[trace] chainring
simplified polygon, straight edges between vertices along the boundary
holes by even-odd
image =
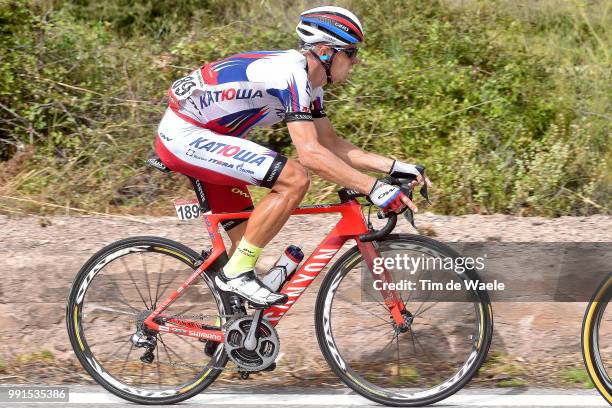
[[[280,342],[277,332],[273,326],[266,321],[262,320],[256,333],[257,339],[257,346],[253,352],[244,348],[244,343],[250,328],[252,321],[252,315],[229,321],[226,326],[224,344],[225,350],[231,360],[240,367],[248,371],[260,371],[269,367],[276,359],[278,355],[280,347]]]

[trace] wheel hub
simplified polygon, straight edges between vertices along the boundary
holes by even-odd
[[[404,319],[404,323],[398,325],[394,322],[393,325],[396,331],[400,333],[404,333],[409,331],[414,320],[414,316],[408,311],[405,308],[401,313]]]

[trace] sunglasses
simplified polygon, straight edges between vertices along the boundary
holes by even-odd
[[[350,59],[354,59],[357,56],[359,48],[355,47],[343,48],[338,48],[334,47],[334,50],[345,53]]]

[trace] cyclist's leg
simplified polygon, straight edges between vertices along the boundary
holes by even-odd
[[[294,208],[298,206],[308,189],[309,185],[309,179],[306,171],[298,162],[289,159],[285,164],[278,178],[267,195],[260,201],[249,219],[229,220],[222,222],[224,228],[230,237],[233,245],[229,255],[243,237],[249,242],[259,247],[264,247],[280,230],[287,220]],[[213,213],[226,212],[236,212],[253,209],[251,198],[246,186],[226,186],[211,184],[204,182],[204,189]]]
[[[233,244],[227,254],[232,255],[243,237],[249,242],[258,247],[264,247],[279,231],[285,223],[294,208],[298,206],[308,188],[308,177],[304,169],[296,161],[288,160],[278,179],[267,196],[262,199],[253,213],[247,223],[247,219],[236,219],[223,221],[222,224]],[[204,183],[204,189],[213,213],[226,212],[237,212],[253,209],[251,198],[246,186],[226,186]],[[285,205],[279,219],[274,211],[278,206],[278,200]]]
[[[220,289],[237,293],[256,305],[263,307],[286,302],[287,296],[283,294],[273,293],[258,280],[254,272],[255,264],[265,245],[275,236],[285,223],[295,207],[297,207],[308,189],[309,181],[306,170],[296,161],[288,160],[280,171],[280,175],[276,181],[271,187],[271,191],[258,204],[252,213],[247,223],[245,234],[238,245],[235,251],[215,281]]]
[[[231,247],[228,251],[228,256],[231,256],[234,252],[237,246],[244,235],[246,230],[247,225],[246,221],[228,231],[226,231],[232,243]]]
[[[247,240],[255,245],[263,247],[277,234],[286,222],[293,211],[299,204],[308,190],[310,182],[306,169],[295,160],[288,160],[276,182],[272,187],[270,192],[259,202],[252,214],[247,224],[245,235]]]
[[[247,224],[245,235],[217,280],[217,284],[221,289],[235,292],[248,299],[254,304],[268,306],[286,301],[286,296],[272,293],[256,279],[253,268],[263,246],[273,238],[302,199],[309,185],[309,181],[306,170],[296,161],[289,161],[283,156],[247,140],[216,134],[208,130],[188,123],[179,118],[169,110],[160,124],[157,151],[163,162],[171,169],[200,179],[212,184],[233,185],[248,183],[270,188],[272,193],[265,197],[253,212]]]
[[[213,213],[232,212],[249,211],[253,210],[253,203],[247,185],[233,186],[229,186],[206,183],[205,180],[200,180],[202,184],[210,208]],[[228,255],[231,256],[242,238],[246,229],[248,219],[233,219],[221,221],[221,224],[227,233],[233,245],[228,250]]]

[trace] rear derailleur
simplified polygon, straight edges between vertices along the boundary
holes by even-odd
[[[154,353],[157,343],[157,338],[153,335],[147,334],[143,331],[140,330],[131,336],[131,341],[134,346],[138,348],[145,348],[146,350],[144,354],[139,359],[144,363],[151,364],[154,360]]]
[[[136,332],[132,335],[130,339],[133,345],[138,348],[145,348],[146,350],[144,354],[139,359],[144,363],[151,364],[154,360],[154,356],[153,352],[155,351],[157,344],[157,340],[156,333],[145,326],[144,322],[153,310],[146,309],[139,313],[139,314],[136,318]]]

